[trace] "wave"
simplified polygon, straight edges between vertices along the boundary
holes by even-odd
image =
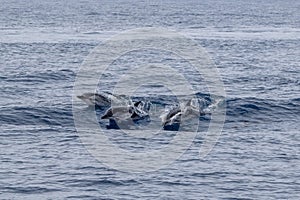
[[[245,98],[228,98],[223,100],[222,105],[226,105],[226,119],[225,123],[246,122],[251,122],[255,123],[260,122],[264,123],[271,122],[280,122],[288,120],[293,121],[299,121],[300,105],[300,98],[296,98],[287,100],[261,99],[252,97],[247,97]],[[4,107],[0,108],[0,124],[23,125],[45,125],[74,126],[71,101],[70,104],[63,105],[57,104],[57,107],[53,106],[32,106],[28,107],[24,106],[20,106]],[[152,97],[133,97],[134,100],[141,99],[145,100],[146,99],[152,102],[152,104],[157,106],[163,109],[178,103],[176,96],[167,96],[159,95]],[[216,99],[223,99],[218,97],[212,97],[208,94],[200,93],[195,94],[199,100],[201,109],[207,109],[211,112],[218,108],[217,104],[219,104]],[[205,116],[200,116],[199,121],[209,121],[210,117],[209,113]],[[186,96],[187,100],[190,96]]]
[[[262,99],[251,97],[245,98],[234,98],[226,100],[226,122],[237,121],[246,121],[250,122],[251,121],[263,120],[271,122],[278,122],[286,120],[299,120],[300,106],[300,102],[298,98],[287,100]]]
[[[71,105],[70,105],[63,108],[53,107],[30,107],[16,106],[8,108],[0,108],[0,124],[5,125],[3,124],[16,125],[51,125],[68,126],[72,126],[74,125],[72,116]]]
[[[75,76],[75,73],[71,70],[64,69],[64,70],[55,71],[55,72],[51,70],[35,72],[27,72],[22,74],[20,73],[12,74],[8,76],[2,77],[0,77],[0,79],[4,80],[8,82],[35,83],[49,83],[49,81],[53,81],[64,80],[62,81],[69,80],[73,80]]]

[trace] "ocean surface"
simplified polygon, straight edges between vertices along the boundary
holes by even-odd
[[[300,21],[300,2],[296,0],[287,0],[245,1],[241,0],[167,1],[100,1],[92,0],[68,1],[48,0],[42,1],[32,0],[28,1],[0,0],[0,7],[0,199],[198,199],[300,199]],[[84,61],[94,48],[123,31],[145,27],[158,27],[172,30],[191,38],[206,50],[217,68],[223,83],[226,94],[222,102],[226,107],[226,118],[222,132],[211,152],[203,159],[199,159],[199,150],[204,141],[204,136],[210,121],[208,115],[199,117],[200,128],[189,147],[179,158],[155,171],[136,173],[115,169],[99,160],[89,152],[76,130],[72,109],[74,83]],[[174,138],[175,131],[166,131],[151,138],[134,138],[111,129],[105,133],[118,148],[133,151],[154,149]],[[145,51],[139,53],[122,57],[111,67],[98,90],[111,91],[121,74],[126,74],[126,70],[116,67],[129,66],[137,60],[149,61],[158,57],[151,52]],[[137,98],[149,98],[162,108],[173,100],[163,88],[154,85],[146,90],[140,88],[136,94]],[[207,90],[200,77],[183,67],[183,72],[195,91],[196,96],[204,100],[207,107],[216,100]],[[156,59],[160,64],[180,66],[185,64],[175,59]],[[92,114],[94,110],[82,105],[82,118],[87,113]],[[115,155],[114,160],[120,159]]]

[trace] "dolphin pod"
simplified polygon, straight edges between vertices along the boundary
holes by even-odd
[[[150,120],[150,111],[152,104],[150,101],[138,101],[134,102],[129,98],[124,95],[117,95],[107,92],[103,92],[99,93],[85,93],[76,97],[80,99],[90,106],[96,106],[102,109],[106,109],[104,113],[101,117],[102,120],[107,119],[109,120],[109,124],[107,128],[112,128],[119,129],[119,124],[134,125],[135,122],[142,120]],[[164,130],[178,130],[181,122],[185,119],[202,114],[199,110],[197,99],[191,99],[186,102],[179,105],[175,105],[160,116],[162,124]]]

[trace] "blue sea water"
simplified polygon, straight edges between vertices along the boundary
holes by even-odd
[[[176,1],[146,1],[134,2],[122,0],[114,1],[36,1],[14,1],[2,0],[0,7],[0,150],[0,199],[194,199],[300,199],[300,193],[300,125],[300,2],[295,0],[253,1],[232,0]],[[74,123],[72,109],[72,96],[74,83],[81,64],[89,53],[106,39],[122,31],[142,27],[162,27],[174,30],[194,39],[198,44],[205,48],[216,65],[222,78],[226,92],[226,119],[222,133],[212,151],[203,159],[199,159],[198,151],[203,141],[203,132],[200,131],[188,150],[178,159],[166,167],[153,172],[131,173],[115,170],[100,162],[89,153],[77,134]],[[122,147],[129,144],[132,149],[140,149],[141,145],[138,140],[129,141],[125,135],[118,135],[117,130],[110,130],[116,144]],[[192,77],[188,80],[196,88],[200,81],[190,72],[185,72]],[[102,85],[107,91],[116,80],[110,79]],[[207,91],[197,91],[197,96],[212,101],[207,96]],[[166,97],[156,98],[156,104],[164,105]],[[159,92],[159,87],[148,88],[147,94]],[[110,70],[111,77],[117,77],[121,72],[117,70]],[[204,117],[199,120],[205,124],[208,120]],[[143,144],[152,146],[151,141],[146,141]],[[119,61],[125,65],[131,60]]]

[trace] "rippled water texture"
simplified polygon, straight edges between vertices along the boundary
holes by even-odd
[[[197,199],[300,199],[300,165],[299,161],[300,149],[300,81],[300,28],[299,1],[294,0],[280,1],[220,1],[148,1],[138,2],[120,1],[34,1],[13,1],[3,0],[0,5],[0,193],[0,199]],[[199,159],[199,150],[204,139],[204,131],[199,131],[189,149],[178,159],[169,165],[157,171],[145,173],[127,173],[115,170],[100,162],[87,151],[75,129],[72,110],[72,95],[75,78],[81,64],[89,53],[106,39],[120,31],[141,27],[162,27],[175,30],[193,39],[206,49],[220,72],[226,91],[226,119],[222,133],[214,149],[203,159]],[[115,145],[127,150],[155,149],[173,137],[175,132],[165,132],[150,139],[131,139],[117,130],[109,130],[107,134]],[[145,60],[158,57],[152,52],[136,53],[136,57],[124,56],[115,62],[102,78],[100,90],[110,90],[120,74],[127,73],[123,68],[135,63],[135,59]],[[184,72],[199,98],[203,98],[209,103],[214,100],[209,95],[201,76],[195,75],[193,70],[184,67],[185,63],[175,59],[157,59],[160,63],[183,67]],[[147,92],[138,89],[136,96],[153,98],[157,105],[165,105],[169,97],[160,86],[147,87]],[[201,116],[199,126],[206,130],[209,120],[209,116]],[[82,113],[94,111],[92,109],[82,106]]]

